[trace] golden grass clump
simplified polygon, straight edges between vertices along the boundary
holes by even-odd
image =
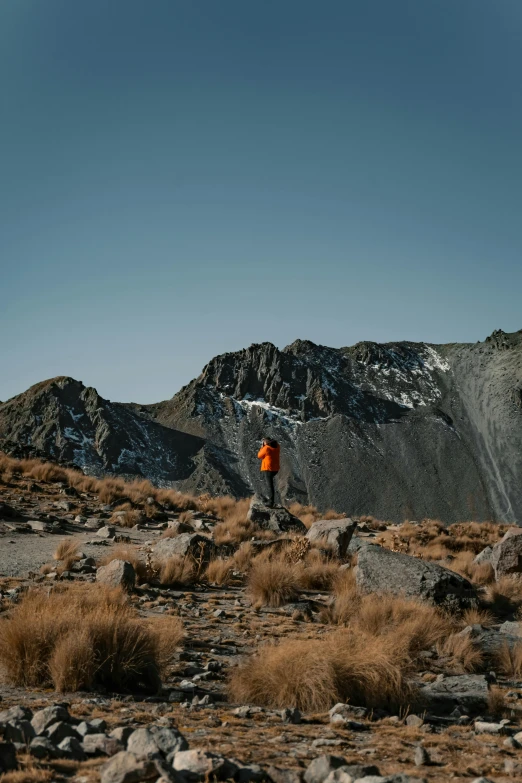
[[[62,691],[88,690],[99,687],[121,692],[128,689],[150,691],[156,690],[168,664],[165,654],[166,636],[173,652],[183,637],[181,622],[173,623],[178,618],[165,618],[168,622],[154,625],[139,618],[120,589],[110,589],[100,585],[74,585],[55,589],[49,594],[39,590],[30,591],[0,622],[0,664],[9,682],[22,687],[52,687]]]
[[[209,562],[205,572],[205,576],[209,583],[220,585],[228,585],[232,580],[234,569],[234,559],[216,558]]]
[[[159,571],[159,578],[162,585],[170,587],[181,587],[193,584],[197,576],[197,570],[196,565],[192,557],[184,557],[180,555],[172,555],[156,565]]]
[[[233,558],[236,568],[244,573],[247,572],[255,555],[255,551],[251,542],[246,541],[241,544],[234,554]]]
[[[67,571],[71,569],[74,563],[79,560],[79,547],[80,545],[78,541],[74,539],[62,539],[59,543],[54,553],[53,558],[61,563],[60,571]]]
[[[370,707],[390,707],[394,709],[410,705],[415,695],[407,681],[405,661],[393,655],[382,641],[363,635],[339,631],[324,640],[287,640],[278,645],[265,645],[232,672],[229,683],[230,696],[236,701],[274,708],[281,708],[290,704],[308,712],[326,711],[339,701]]]
[[[297,566],[289,564],[282,558],[265,559],[257,557],[254,561],[249,572],[247,582],[247,591],[255,607],[267,606],[272,607],[279,607],[289,602],[295,601],[298,596],[300,581],[300,570]]]
[[[239,516],[233,517],[225,521],[219,523],[214,527],[213,534],[214,541],[218,546],[224,544],[239,544],[252,538],[256,531],[256,527],[253,523]]]
[[[522,640],[510,646],[506,641],[496,653],[496,663],[500,672],[509,677],[519,679],[522,677]]]
[[[449,658],[449,666],[458,673],[473,672],[479,671],[483,668],[484,660],[484,656],[482,652],[476,645],[470,636],[463,636],[459,633],[452,633],[444,639],[440,639],[437,644],[437,651],[439,655]]]

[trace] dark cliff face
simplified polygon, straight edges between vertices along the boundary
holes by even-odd
[[[26,392],[0,405],[0,447],[16,456],[36,456],[79,467],[89,474],[98,475],[109,473],[133,476],[146,476],[159,483],[165,483],[187,477],[193,470],[192,456],[202,447],[199,439],[172,430],[140,416],[126,406],[105,400],[99,396],[95,389],[85,387],[82,383],[66,377],[59,377],[33,386]]]
[[[403,342],[382,345],[366,342],[348,348],[334,349],[299,340],[281,351],[268,342],[213,358],[198,377],[168,401],[149,406],[111,404],[71,379],[54,379],[51,391],[44,383],[0,406],[0,439],[13,451],[33,448],[49,458],[74,462],[89,471],[146,475],[162,483],[173,481],[180,489],[246,495],[261,488],[257,452],[262,436],[275,436],[282,445],[282,467],[278,480],[285,502],[294,499],[352,514],[369,513],[387,519],[438,517],[447,522],[470,518],[522,521],[522,332],[507,334],[497,330],[485,343],[440,346]]]

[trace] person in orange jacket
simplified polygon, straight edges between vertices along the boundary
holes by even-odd
[[[261,472],[265,475],[268,486],[268,492],[269,492],[267,505],[272,508],[275,500],[275,489],[274,480],[280,468],[280,446],[276,440],[269,438],[264,438],[262,442],[262,446],[257,456],[262,460],[261,465]]]

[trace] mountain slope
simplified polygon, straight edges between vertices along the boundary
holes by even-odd
[[[388,519],[438,517],[448,522],[471,518],[522,521],[522,331],[510,335],[498,331],[483,343],[440,346],[405,342],[378,344],[365,342],[349,348],[334,349],[299,340],[281,351],[268,342],[214,358],[198,377],[169,400],[150,406],[111,404],[71,379],[55,379],[54,386],[63,384],[60,425],[56,431],[56,389],[46,401],[33,389],[0,406],[0,444],[12,451],[35,447],[52,459],[72,461],[87,470],[144,475],[158,482],[173,482],[182,490],[243,495],[261,489],[257,451],[263,435],[275,436],[282,444],[282,468],[278,481],[284,497],[353,514],[367,513]],[[87,418],[66,417],[65,391],[79,402],[75,412]],[[35,396],[47,411],[44,428],[36,418]]]

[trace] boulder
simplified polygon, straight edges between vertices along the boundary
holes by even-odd
[[[327,754],[315,758],[308,766],[304,774],[304,779],[305,783],[323,783],[330,773],[342,766],[346,764],[344,758]]]
[[[101,538],[106,539],[110,539],[114,538],[116,534],[116,530],[114,526],[108,525],[102,527],[98,529],[96,535]]]
[[[251,502],[249,510],[247,514],[247,519],[263,529],[271,530],[277,533],[285,533],[290,532],[306,534],[307,530],[306,526],[296,517],[283,507],[278,507],[270,508],[257,498],[255,496]]]
[[[478,599],[474,588],[468,580],[461,576],[432,562],[427,562],[402,553],[393,552],[377,545],[371,545],[360,548],[358,555],[358,562],[356,578],[357,586],[364,593],[389,593],[415,599],[421,599],[451,611],[456,611],[478,607]]]
[[[61,741],[58,746],[59,755],[64,758],[76,761],[82,761],[86,759],[86,754],[79,739],[72,736],[68,736]]]
[[[57,748],[47,737],[37,736],[30,742],[28,750],[30,755],[38,759],[57,758],[60,754]]]
[[[140,758],[133,753],[125,751],[121,751],[111,758],[101,769],[101,783],[139,783],[142,781],[157,778],[157,772],[154,762],[150,759],[144,758]]]
[[[323,542],[338,558],[345,558],[352,537],[357,525],[354,521],[349,518],[334,520],[321,520],[313,523],[306,534],[306,538],[312,542]]]
[[[494,545],[492,552],[490,561],[495,571],[495,577],[497,580],[504,575],[522,573],[522,528],[511,528],[505,534],[501,540]]]
[[[36,735],[41,735],[52,725],[61,721],[68,723],[71,719],[68,710],[63,706],[58,704],[47,707],[36,712],[34,714],[31,721],[32,726]]]
[[[166,559],[174,555],[178,555],[182,557],[191,556],[198,560],[202,557],[204,561],[210,558],[213,548],[213,544],[210,539],[197,533],[183,533],[173,538],[169,538],[161,539],[154,547],[154,554],[157,559],[162,560]]]
[[[26,720],[14,720],[6,724],[4,730],[4,740],[7,741],[27,744],[36,735],[30,721]]]
[[[457,706],[464,713],[468,715],[478,715],[486,711],[488,707],[489,687],[487,679],[484,675],[460,675],[446,677],[422,687],[420,691],[420,696],[427,710],[436,714],[450,714]]]
[[[0,712],[0,727],[10,722],[16,721],[31,720],[33,716],[32,711],[28,708],[21,705],[17,705]]]
[[[355,781],[368,776],[376,776],[380,775],[378,767],[374,765],[356,764],[345,764],[330,772],[325,781],[325,783],[349,783],[349,781]]]
[[[98,756],[102,755],[109,756],[113,756],[117,753],[123,750],[123,744],[114,737],[109,737],[102,733],[95,734],[88,734],[83,737],[82,745],[85,753],[90,756]]]
[[[476,564],[490,563],[493,550],[491,546],[488,546],[475,556],[473,563]]]
[[[9,742],[0,742],[0,774],[8,772],[17,769],[16,751],[14,743]]]
[[[139,756],[151,757],[160,752],[166,756],[181,751],[188,749],[188,743],[182,734],[174,728],[154,726],[144,728],[138,728],[128,737],[127,744],[127,750],[134,753]]]
[[[200,749],[181,751],[175,754],[173,760],[172,765],[175,771],[180,772],[186,781],[195,783],[199,781],[210,780],[226,780],[233,777],[238,769],[236,765],[219,754]]]
[[[487,628],[479,624],[474,624],[463,629],[458,635],[464,637],[469,636],[473,641],[474,645],[480,649],[484,657],[484,663],[493,666],[497,663],[497,657],[500,650],[505,647],[509,647],[511,649],[520,644],[522,640],[519,635],[519,623],[511,622],[506,622],[497,630],[491,628]]]
[[[127,590],[131,590],[135,587],[136,575],[135,570],[131,563],[117,559],[112,561],[108,564],[97,569],[96,574],[96,581],[103,584],[113,587],[121,587]]]
[[[58,745],[67,737],[73,737],[79,739],[78,734],[70,723],[63,721],[57,721],[49,726],[45,731],[45,735],[50,739],[53,744]]]

